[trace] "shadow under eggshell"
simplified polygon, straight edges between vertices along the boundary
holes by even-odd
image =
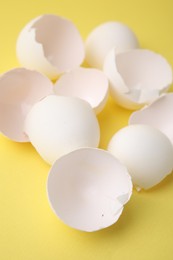
[[[29,70],[22,68],[17,68],[9,71],[5,73],[0,76],[0,130],[4,135],[13,140],[19,142],[29,142],[28,138],[24,132],[24,121],[26,116],[34,104],[46,96],[51,94],[53,90],[53,85],[51,81],[47,78],[38,72]]]

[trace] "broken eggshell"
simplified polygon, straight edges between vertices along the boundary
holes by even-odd
[[[110,94],[119,105],[126,108],[131,109],[138,109],[147,104],[158,98],[161,94],[167,91],[172,82],[172,68],[165,59],[160,55],[148,50],[139,49],[127,51],[122,53],[116,54],[116,50],[114,49],[110,51],[105,60],[104,67],[104,71],[108,78],[110,83]]]
[[[53,85],[51,81],[46,77],[38,72],[22,68],[15,68],[5,73],[0,76],[0,130],[5,136],[14,141],[21,142],[29,142],[28,138],[24,132],[24,121],[28,113],[33,105],[40,100],[46,96],[52,94],[53,90]]]
[[[56,79],[60,73],[66,72],[79,66],[83,62],[85,54],[84,48],[84,44],[80,35],[77,29],[74,24],[70,21],[62,17],[54,15],[49,14],[38,17],[30,21],[23,29],[18,36],[16,49],[18,58],[21,64],[25,67],[31,69],[35,69],[47,75],[51,79]]]
[[[129,27],[124,24],[119,22],[111,21],[112,22],[107,22],[100,25],[93,30],[88,36],[86,40],[86,60],[89,65],[96,68],[103,69],[104,60],[109,51],[113,48],[117,49],[116,50],[116,53],[131,49],[138,48],[139,44],[137,39],[135,35]]]
[[[71,227],[80,230],[90,232],[105,228],[115,223],[122,213],[124,206],[130,199],[132,192],[132,185],[131,178],[125,166],[120,163],[115,157],[106,151],[94,148],[81,148],[65,155],[56,161],[53,165],[49,173],[47,184],[47,192],[50,205],[57,216],[65,223]]]
[[[34,147],[45,161],[51,164],[57,159],[63,155],[76,149],[82,147],[97,147],[99,144],[100,134],[100,130],[97,118],[89,103],[79,98],[50,95],[34,105],[28,114],[25,123],[25,131]]]
[[[137,187],[141,188],[148,189],[156,185],[162,181],[166,176],[172,172],[173,166],[173,147],[168,138],[162,132],[157,129],[147,125],[139,125],[131,125],[121,129],[113,136],[109,143],[108,147],[108,151],[121,161],[127,168],[132,178],[133,184]]]
[[[157,128],[165,134],[170,140],[173,145],[173,113],[172,115],[173,107],[173,93],[169,93],[164,95],[157,100],[151,104],[138,111],[133,112],[130,117],[129,122],[130,125],[135,124],[145,124],[150,125]]]
[[[67,96],[78,97],[85,100],[90,103],[91,107],[95,110],[96,114],[97,114],[102,111],[106,103],[108,96],[108,91],[109,85],[107,77],[106,77],[102,71],[96,69],[90,68],[77,68],[61,76],[57,81],[54,86],[54,90],[57,95],[62,95]]]

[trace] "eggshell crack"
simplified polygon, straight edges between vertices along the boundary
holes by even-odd
[[[134,125],[131,125],[121,129],[113,136],[108,145],[108,151],[118,158],[127,168],[132,178],[133,184],[139,188],[148,189],[156,185],[163,180],[166,176],[172,172],[173,166],[173,147],[168,138],[162,132],[157,129],[147,125],[138,124]]]
[[[77,68],[61,76],[57,81],[54,86],[54,90],[57,95],[62,95],[67,96],[78,97],[85,100],[90,103],[91,107],[95,110],[96,114],[97,114],[102,111],[106,103],[108,95],[108,87],[109,83],[107,78],[102,71],[96,69],[88,68]]]
[[[5,73],[0,76],[0,130],[4,135],[13,140],[19,142],[29,142],[28,138],[24,132],[24,123],[26,116],[34,104],[46,96],[52,94],[53,90],[53,85],[51,81],[47,78],[38,72],[29,70],[22,68],[15,68]]]
[[[147,104],[152,102],[156,99],[163,93],[167,91],[172,82],[172,68],[164,58],[160,55],[148,50],[144,50],[140,49],[132,50],[117,54],[115,49],[112,49],[107,56],[105,60],[104,67],[104,71],[108,78],[110,82],[110,92],[112,96],[118,104],[126,108],[131,109],[138,109]]]
[[[55,213],[63,222],[72,227],[79,230],[90,232],[105,228],[115,223],[121,215],[124,206],[130,199],[132,192],[132,184],[130,176],[125,166],[122,165],[116,158],[106,151],[94,148],[81,148],[65,155],[56,161],[50,170],[47,183],[47,191],[50,204]]]
[[[33,145],[46,162],[51,164],[57,159],[61,156],[78,148],[83,147],[97,147],[99,143],[100,135],[100,130],[97,118],[89,103],[85,101],[78,98],[50,95],[39,102],[33,106],[28,115],[25,122],[25,131]]]
[[[38,17],[29,22],[24,28],[19,35],[17,41],[17,56],[21,64],[26,67],[31,69],[35,69],[45,74],[52,79],[55,79],[60,73],[66,72],[79,66],[83,61],[85,54],[84,49],[84,45],[81,37],[77,29],[74,24],[70,21],[62,17],[54,15],[49,14]]]

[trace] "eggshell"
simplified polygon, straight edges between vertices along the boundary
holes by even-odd
[[[110,141],[108,147],[108,151],[118,158],[127,168],[132,178],[134,185],[141,188],[148,189],[152,187],[160,182],[172,171],[173,167],[173,148],[168,138],[161,132],[157,129],[147,125],[131,125],[121,129],[115,134]]]
[[[30,110],[33,105],[41,99],[48,95],[52,93],[53,84],[50,80],[38,72],[29,70],[22,68],[15,68],[5,73],[0,76],[0,130],[4,135],[13,140],[19,142],[29,142],[28,138],[24,132],[24,121],[27,114]]]
[[[47,186],[48,199],[52,208],[55,213],[63,222],[72,227],[79,230],[90,232],[105,228],[115,223],[122,213],[124,204],[128,202],[132,193],[132,184],[130,176],[125,166],[124,166],[113,156],[104,150],[91,148],[83,148],[74,151],[62,157],[55,162],[51,169],[48,177]]]
[[[96,114],[97,114],[102,111],[106,103],[108,95],[108,89],[109,85],[107,77],[106,77],[102,71],[96,69],[84,68],[77,68],[63,75],[59,78],[55,84],[54,89],[55,93],[58,95],[70,96],[74,97],[78,97],[85,100],[90,103],[91,107],[95,110]]]
[[[83,147],[97,147],[99,143],[100,133],[99,125],[95,114],[88,102],[85,101],[78,98],[50,95],[33,106],[26,119],[25,124],[25,131],[33,145],[46,162],[51,164],[57,159],[61,156],[78,148]]]
[[[23,29],[18,36],[16,49],[18,58],[21,64],[27,68],[31,69],[35,69],[45,74],[52,79],[55,79],[60,74],[68,71],[79,66],[83,61],[85,54],[84,48],[84,44],[80,35],[77,29],[74,24],[70,21],[62,17],[54,15],[48,14],[37,17],[29,22]]]
[[[129,27],[122,23],[113,21],[111,21],[102,24],[95,28],[88,36],[86,42],[86,60],[89,65],[96,68],[102,69],[103,67],[104,60],[109,51],[113,48],[115,48],[117,53],[123,51],[136,48],[140,46],[137,39],[135,35]]]
[[[110,93],[116,102],[120,105],[126,108],[131,109],[138,109],[147,104],[152,102],[156,99],[163,93],[167,91],[172,82],[172,68],[165,59],[160,55],[148,50],[140,49],[133,50],[127,51],[123,53],[116,54],[116,50],[114,49],[110,51],[105,60],[104,67],[104,71],[108,78],[110,82]]]
[[[173,112],[172,114],[173,108],[173,93],[169,93],[164,95],[154,102],[148,106],[147,106],[140,110],[132,113],[129,120],[129,124],[147,124],[157,128],[165,134],[170,140],[173,145]]]

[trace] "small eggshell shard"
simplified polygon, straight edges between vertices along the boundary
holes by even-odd
[[[15,68],[5,73],[0,76],[0,129],[1,133],[10,139],[17,142],[29,142],[28,138],[24,132],[24,122],[27,114],[30,110],[33,105],[40,100],[46,96],[52,94],[53,90],[53,85],[51,81],[47,78],[38,72],[29,70],[22,68]]]
[[[124,206],[130,199],[132,192],[132,185],[131,178],[125,166],[120,163],[115,157],[106,151],[94,148],[81,148],[65,155],[56,161],[53,165],[49,173],[47,184],[47,190],[49,202],[56,215],[65,223],[71,227],[80,230],[90,232],[105,228],[115,223],[121,215]]]
[[[63,155],[76,149],[82,147],[97,147],[99,143],[100,137],[100,130],[97,118],[89,103],[79,98],[50,95],[33,106],[28,115],[25,122],[25,131],[29,138],[31,142],[43,159],[50,164],[51,164],[56,160]]]
[[[133,112],[130,117],[129,122],[130,125],[135,124],[145,124],[150,125],[156,128],[157,128],[167,136],[173,145],[173,113],[172,115],[173,107],[173,93],[169,93],[162,96],[157,100],[151,104],[138,111]]]
[[[110,141],[108,147],[108,151],[121,161],[127,168],[131,176],[134,185],[141,188],[148,189],[156,185],[162,181],[166,176],[172,172],[173,166],[173,147],[168,139],[162,132],[157,129],[147,125],[139,125],[131,125],[123,128],[114,135]]]
[[[110,83],[110,94],[119,105],[126,108],[131,109],[138,109],[145,105],[150,103],[157,99],[160,95],[168,90],[172,82],[172,68],[165,59],[160,55],[148,50],[139,49],[127,51],[122,53],[116,54],[116,52],[113,48],[108,54],[105,60],[104,67],[104,71],[108,78]]]
[[[113,48],[116,48],[116,53],[131,49],[138,48],[139,44],[137,39],[135,35],[130,28],[126,26],[126,25],[119,22],[115,22],[113,21],[111,22],[107,22],[100,25],[93,30],[88,36],[86,42],[86,60],[89,65],[93,67],[101,69],[103,68],[104,60],[109,51]]]
[[[105,75],[102,71],[96,69],[90,68],[77,68],[61,76],[57,81],[54,86],[54,90],[57,95],[60,95],[76,97],[86,100],[91,106],[95,111],[96,113],[97,114],[102,111],[106,103],[108,95],[108,89],[109,85],[107,77]]]
[[[54,15],[48,14],[37,17],[29,22],[23,29],[18,36],[16,49],[18,58],[20,62],[24,67],[37,70],[45,74],[52,79],[56,79],[60,73],[66,72],[79,66],[83,62],[85,54],[84,48],[84,44],[80,35],[77,29],[74,24],[70,21],[62,17]]]

